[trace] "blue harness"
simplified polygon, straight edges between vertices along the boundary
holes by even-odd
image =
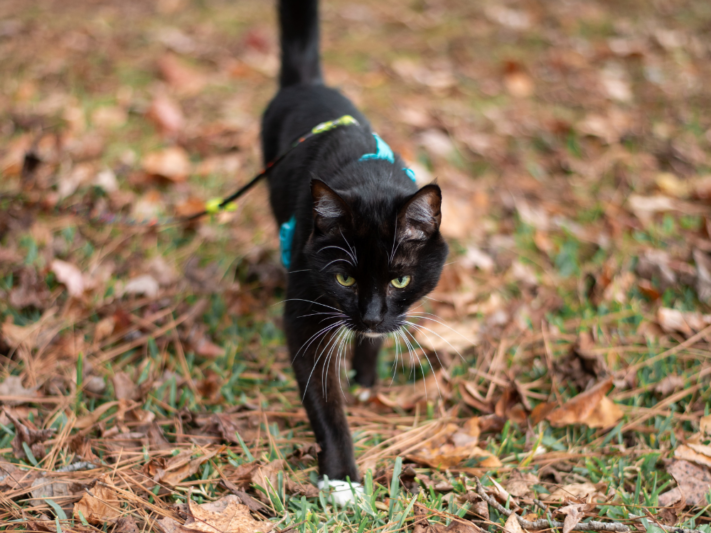
[[[295,231],[296,223],[295,215],[280,226],[279,236],[282,262],[285,268],[289,269],[291,261],[292,244]],[[392,150],[386,142],[377,134],[373,133],[376,143],[376,152],[363,155],[358,161],[377,160],[384,160],[394,164],[395,163],[394,154]],[[416,182],[415,174],[412,169],[405,167],[402,169],[412,181]]]

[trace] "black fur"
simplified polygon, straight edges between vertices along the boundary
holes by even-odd
[[[396,154],[395,164],[382,160],[358,161],[362,155],[374,152],[376,145],[369,123],[345,96],[322,84],[318,47],[318,0],[281,0],[279,5],[282,54],[281,87],[263,116],[262,144],[265,163],[272,160],[317,124],[351,114],[361,125],[341,127],[308,140],[286,157],[269,175],[270,202],[279,225],[296,216],[296,226],[287,286],[284,325],[292,362],[305,407],[321,451],[319,455],[319,473],[333,479],[360,479],[354,460],[352,443],[344,411],[335,348],[328,357],[334,331],[318,333],[341,320],[354,334],[353,364],[358,384],[373,386],[376,376],[376,358],[384,335],[399,328],[409,307],[436,286],[447,254],[447,246],[439,233],[441,196],[438,185],[428,185],[419,190],[403,170],[404,162]],[[410,284],[401,290],[394,287],[390,280],[410,275]],[[355,285],[346,288],[336,280],[337,273],[355,278]]]

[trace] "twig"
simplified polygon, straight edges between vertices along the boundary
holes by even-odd
[[[511,510],[507,509],[500,504],[493,498],[487,494],[479,479],[475,478],[477,489],[477,493],[490,505],[506,516],[515,515],[519,523],[524,529],[537,530],[556,528],[562,528],[564,524],[555,520],[541,519],[534,521],[529,521],[516,514]],[[629,527],[623,524],[612,522],[608,523],[596,521],[580,523],[573,526],[572,530],[583,531],[611,531],[621,533],[627,533],[631,531]]]
[[[666,531],[674,533],[701,533],[701,531],[696,529],[690,529],[673,526],[669,526],[661,524],[657,519],[653,517],[649,511],[645,509],[645,511],[647,514],[647,518],[651,520],[655,526]],[[629,517],[641,520],[646,517],[639,515],[632,515],[631,512]]]
[[[81,461],[56,469],[56,472],[65,473],[74,472],[84,470],[90,470],[98,467],[96,465],[87,461]]]

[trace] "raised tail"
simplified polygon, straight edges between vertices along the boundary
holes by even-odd
[[[280,83],[281,87],[298,84],[323,84],[320,62],[319,38],[318,0],[279,0],[279,11],[281,46],[281,62]]]

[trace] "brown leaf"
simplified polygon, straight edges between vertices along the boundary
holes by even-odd
[[[706,495],[711,488],[711,469],[702,466],[698,466],[683,460],[675,460],[667,467],[667,471],[677,482],[677,487],[660,495],[659,500],[659,504],[664,507],[670,506],[684,498],[687,506],[693,507],[706,505]]]
[[[416,505],[414,509],[415,521],[413,533],[484,533],[481,529],[473,523],[456,520],[451,522],[449,526],[445,526],[441,524],[430,523],[427,519],[429,512],[424,506]]]
[[[564,520],[563,533],[570,533],[575,526],[579,523],[581,519],[585,516],[584,511],[585,504],[571,504],[559,509],[558,512],[566,515]]]
[[[158,67],[160,74],[168,83],[172,87],[185,94],[194,94],[200,91],[205,83],[205,79],[204,75],[191,66],[189,66],[172,54],[164,54],[158,61]]]
[[[587,500],[597,501],[605,498],[604,494],[600,491],[606,486],[603,484],[594,484],[587,482],[586,483],[570,484],[560,487],[548,496],[547,500],[560,502],[569,501],[589,501]]]
[[[610,428],[615,426],[624,414],[621,408],[605,395],[595,407],[590,415],[581,422],[591,428]]]
[[[182,111],[178,104],[172,99],[164,95],[158,95],[152,101],[146,115],[155,125],[163,136],[170,137],[174,137],[181,133],[184,127],[185,119]]]
[[[538,477],[534,474],[521,472],[517,470],[514,470],[509,477],[503,484],[508,493],[517,498],[526,498],[531,496],[532,494],[530,487],[538,483],[539,481]]]
[[[198,391],[201,396],[209,401],[215,401],[219,399],[220,395],[220,389],[222,384],[222,380],[216,372],[208,369],[206,372],[206,378],[198,381],[197,386]]]
[[[170,147],[161,151],[149,153],[144,157],[142,165],[143,170],[148,174],[164,178],[174,182],[184,182],[187,178],[191,168],[190,162],[187,154],[181,147]]]
[[[228,495],[216,501],[200,505],[196,504],[192,499],[188,499],[188,518],[183,526],[171,518],[164,518],[156,523],[165,533],[192,533],[196,532],[205,533],[267,533],[273,529],[274,525],[268,522],[258,521],[253,518],[248,507],[240,503],[240,499],[233,495]]]
[[[12,413],[5,409],[4,413],[13,424],[15,428],[15,436],[11,443],[15,457],[19,459],[26,459],[23,443],[27,445],[36,459],[39,460],[45,456],[46,452],[43,442],[52,436],[55,430],[51,429],[38,430],[29,428],[18,420]]]
[[[12,317],[8,316],[2,326],[1,332],[4,340],[11,348],[16,349],[23,346],[29,350],[44,347],[49,344],[57,333],[62,327],[60,323],[54,316],[56,309],[48,309],[37,322],[23,326],[15,325],[12,321]]]
[[[26,471],[19,468],[13,464],[6,461],[0,457],[0,493],[12,491],[18,491],[29,490],[33,483],[39,475],[36,471],[30,470]]]
[[[223,478],[220,482],[221,485],[238,497],[240,501],[248,507],[251,511],[260,513],[266,517],[271,517],[275,516],[269,507],[264,506],[263,504],[253,498],[247,493],[242,490],[229,480]]]
[[[122,515],[121,506],[117,493],[110,488],[101,484],[107,482],[108,478],[102,477],[90,490],[89,488],[80,501],[75,504],[73,514],[79,520],[79,511],[88,522],[97,525],[102,525],[107,522],[113,522]]]
[[[132,517],[123,517],[118,519],[116,527],[114,530],[114,533],[140,533],[140,530],[137,525],[135,521]]]
[[[671,393],[684,387],[686,382],[684,378],[675,373],[667,376],[662,379],[656,386],[654,390],[663,397],[670,395]]]
[[[266,491],[270,492],[278,490],[278,473],[283,472],[286,466],[286,461],[282,460],[275,460],[266,465],[259,466],[252,474],[252,483],[253,483],[261,487]],[[265,503],[270,504],[270,499],[263,491],[257,491],[257,497]]]
[[[0,398],[0,403],[7,405],[18,405],[25,403],[38,396],[36,388],[28,389],[23,386],[21,377],[17,376],[8,376],[4,382],[0,384],[0,397],[7,396],[12,398],[2,399]]]
[[[81,271],[75,266],[69,263],[56,259],[51,262],[50,268],[57,278],[58,281],[65,285],[70,296],[76,298],[80,298],[83,294],[87,284]]]
[[[189,451],[183,452],[167,461],[164,465],[156,465],[153,478],[156,483],[163,483],[174,486],[181,482],[184,479],[198,472],[201,465],[219,453],[220,449],[191,460],[192,452]]]
[[[660,307],[657,312],[657,321],[665,332],[670,333],[678,332],[683,334],[688,337],[701,330],[711,324],[711,315],[704,315],[700,313],[692,312],[684,312],[673,309]]]
[[[507,519],[504,525],[504,533],[525,533],[519,522],[516,514],[512,513]]]
[[[123,400],[130,401],[139,399],[139,390],[134,380],[128,376],[125,372],[117,372],[112,379],[115,393],[117,400]]]
[[[9,301],[12,306],[22,309],[32,306],[39,309],[43,309],[51,296],[44,280],[39,278],[36,270],[32,268],[24,268],[20,271],[18,283],[10,292],[9,297]],[[17,259],[18,263],[21,258]]]
[[[70,483],[66,480],[58,480],[44,474],[33,481],[32,486],[31,494],[34,499],[42,500],[46,498],[50,498],[56,500],[58,498],[70,496]]]
[[[446,382],[444,373],[440,370],[431,374],[423,380],[419,380],[414,384],[386,387],[382,387],[376,396],[377,401],[389,407],[408,410],[413,409],[419,404],[423,409],[427,401],[435,402],[441,398],[445,400],[451,397],[451,391]]]
[[[500,460],[489,452],[477,446],[479,431],[478,419],[475,417],[467,421],[462,428],[451,423],[444,426],[437,437],[429,441],[422,447],[408,455],[407,458],[417,463],[437,468],[447,468],[455,466],[469,459],[475,458],[479,459],[478,466],[485,468],[495,468],[501,466]]]
[[[590,427],[613,427],[623,414],[620,408],[604,395],[612,388],[612,378],[609,378],[588,390],[574,397],[563,405],[544,416],[555,428],[573,424],[584,424]]]

